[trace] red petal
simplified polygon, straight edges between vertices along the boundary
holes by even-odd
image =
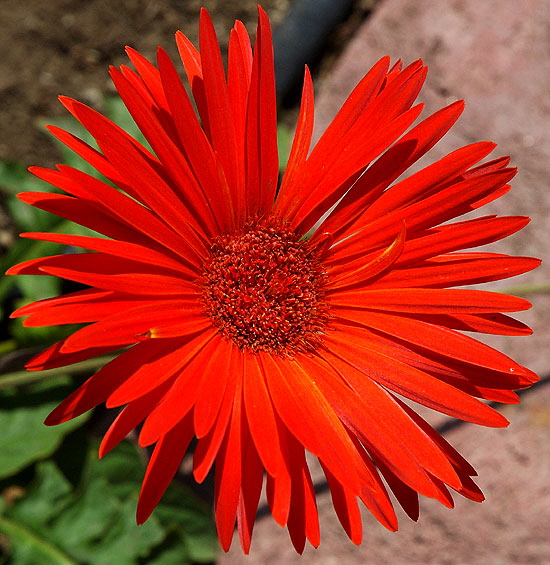
[[[196,272],[192,271],[181,263],[173,259],[166,255],[134,243],[100,238],[67,234],[29,232],[20,234],[21,237],[43,241],[49,241],[84,248],[89,250],[102,252],[114,256],[144,263],[148,265],[153,265],[176,271],[187,279],[192,278],[192,281],[196,279]]]
[[[179,30],[175,35],[178,51],[182,62],[184,66],[187,77],[192,89],[193,95],[202,121],[202,125],[208,136],[210,130],[207,106],[204,89],[203,74],[202,70],[201,57],[198,51],[188,38]]]
[[[24,262],[11,268],[7,274],[20,274],[51,275],[93,286],[99,289],[117,291],[129,294],[142,294],[149,297],[153,295],[179,295],[184,305],[189,298],[196,299],[196,292],[190,284],[180,277],[174,275],[160,274],[162,270],[158,268],[154,268],[126,259],[118,258],[100,253],[82,253],[39,258]]]
[[[114,238],[133,242],[165,252],[167,249],[173,251],[187,263],[191,250],[186,242],[148,209],[109,185],[74,168],[58,164],[58,171],[33,167],[32,172],[37,176],[79,198],[84,207],[93,206],[99,212],[111,218],[114,224],[121,224],[128,228],[129,235]],[[87,215],[84,210],[77,222],[82,224],[82,217],[87,221]]]
[[[215,423],[218,416],[225,393],[229,377],[229,372],[233,366],[233,362],[234,357],[237,353],[236,348],[228,340],[222,339],[218,341],[217,346],[212,354],[212,358],[209,364],[210,370],[205,370],[198,387],[194,411],[194,422],[195,434],[199,439],[207,435],[211,430]]]
[[[247,217],[253,217],[258,214],[263,214],[270,211],[277,186],[278,172],[277,126],[275,85],[272,37],[268,17],[262,8],[258,6],[258,22],[250,87],[247,110],[246,133]]]
[[[492,427],[504,427],[508,425],[508,421],[500,414],[485,404],[456,388],[428,374],[402,362],[372,350],[365,346],[351,345],[347,339],[343,339],[342,332],[334,332],[327,340],[338,354],[345,358],[367,376],[376,382],[414,401],[445,414],[481,425]]]
[[[192,417],[190,414],[185,418],[164,437],[156,445],[146,471],[139,497],[136,515],[137,523],[141,524],[146,521],[165,492],[177,471],[193,436]]]
[[[137,51],[127,45],[126,52],[129,58],[138,72],[144,85],[150,93],[151,97],[159,107],[165,110],[169,109],[160,77],[159,70],[149,61]]]
[[[141,301],[126,297],[107,291],[100,291],[92,289],[72,293],[58,297],[46,299],[31,303],[19,308],[11,314],[11,318],[30,316],[22,323],[26,327],[36,327],[77,323],[94,322],[118,310],[130,308],[139,305]]]
[[[171,185],[178,187],[177,194],[189,210],[194,221],[191,225],[195,227],[198,223],[209,236],[217,230],[211,213],[211,209],[199,184],[182,153],[156,116],[140,95],[117,69],[111,69],[111,77],[121,97],[133,118],[163,165],[164,170],[171,180]]]
[[[529,218],[517,216],[497,218],[493,216],[484,217],[441,226],[427,230],[418,237],[407,241],[402,255],[397,262],[398,267],[410,264],[415,264],[419,261],[445,253],[488,244],[506,237],[520,230],[529,223]]]
[[[346,254],[350,258],[364,254],[371,250],[378,249],[390,243],[394,236],[396,223],[406,222],[407,232],[410,236],[416,231],[432,227],[461,215],[472,210],[476,202],[497,190],[517,173],[514,169],[505,169],[502,171],[492,172],[480,177],[476,177],[455,183],[415,202],[408,206],[378,218],[368,224],[368,230],[360,230],[357,235],[345,236],[334,248],[338,260]],[[362,226],[354,225],[356,230]]]
[[[135,428],[139,425],[165,395],[171,385],[170,381],[166,381],[147,394],[134,401],[122,409],[122,410],[110,426],[104,436],[99,448],[99,457],[102,458],[117,445]]]
[[[430,471],[456,487],[461,486],[457,476],[445,457],[437,448],[411,421],[395,403],[387,392],[361,374],[358,367],[354,370],[350,361],[344,362],[325,352],[324,356],[333,368],[332,374],[317,360],[316,380],[322,390],[326,394],[338,415],[348,428],[358,437],[368,450],[384,460],[389,467],[404,481],[416,490],[428,496],[434,496],[433,483],[427,478],[425,470]],[[376,490],[376,476],[367,468],[363,468],[362,477],[364,487]],[[345,386],[343,379],[350,385]]]
[[[358,315],[357,311],[348,310],[341,316],[359,323],[364,327],[382,332],[391,338],[396,338],[407,344],[415,344],[425,349],[427,354],[433,353],[480,367],[484,367],[503,373],[500,377],[503,388],[507,388],[507,375],[511,380],[511,384],[519,384],[518,380],[524,372],[524,368],[502,353],[470,337],[444,327],[424,321],[384,313],[362,312]]]
[[[299,204],[298,199],[302,201],[307,197],[307,193],[303,196],[299,196],[298,188],[302,190],[302,180],[308,172],[305,163],[311,140],[314,114],[313,91],[309,70],[306,68],[299,119],[291,153],[282,185],[277,201],[277,211],[285,216]],[[360,82],[348,98],[313,150],[318,154],[325,155],[332,155],[336,144],[357,120],[361,116],[361,112],[378,93],[389,64],[389,56],[378,61],[375,65]]]
[[[179,422],[193,407],[195,403],[197,390],[203,373],[212,369],[209,362],[221,339],[218,334],[211,333],[206,339],[199,339],[191,350],[187,350],[185,355],[176,360],[176,364],[169,369],[171,375],[175,373],[176,377],[170,391],[159,405],[147,416],[139,436],[139,444],[146,447],[157,441]]]
[[[400,288],[399,289],[361,290],[336,292],[330,296],[330,303],[334,306],[344,306],[362,309],[424,314],[481,314],[499,312],[510,312],[530,309],[531,304],[524,299],[494,292],[462,289],[442,289]]]
[[[60,141],[85,160],[101,174],[135,198],[137,195],[126,183],[124,179],[116,168],[107,160],[105,156],[96,149],[92,147],[72,134],[60,128],[50,125],[45,128]]]
[[[338,155],[338,161],[330,168],[325,164],[319,165],[323,173],[314,186],[309,185],[312,181],[308,178],[308,186],[302,187],[306,195],[305,200],[294,213],[289,215],[292,219],[292,225],[303,233],[307,232],[345,193],[349,187],[346,181],[365,167],[391,145],[415,120],[423,108],[419,105],[405,112],[389,122],[371,132],[361,132],[362,138],[353,140],[351,148],[343,147],[338,151],[332,150],[333,155]]]
[[[174,123],[177,134],[190,166],[199,182],[220,229],[228,229],[232,225],[231,210],[231,195],[225,190],[226,186],[218,177],[216,157],[208,139],[197,118],[186,91],[169,57],[163,49],[158,49],[158,62],[162,81]]]
[[[167,348],[174,344],[156,343],[140,344],[120,354],[91,377],[52,411],[45,421],[46,425],[56,425],[76,417],[104,402],[108,396],[127,380],[144,365],[164,355]]]
[[[243,358],[239,351],[233,348],[238,354],[233,356],[228,360],[227,371],[227,383],[218,415],[211,430],[204,438],[200,439],[195,450],[194,457],[194,476],[196,481],[200,483],[205,479],[217,455],[222,441],[225,436],[234,403],[234,399],[238,385],[240,391],[242,387],[242,383],[238,384],[242,380],[243,368],[242,364]]]
[[[513,257],[504,255],[469,253],[444,255],[417,264],[404,269],[395,268],[384,274],[377,280],[370,283],[369,288],[378,289],[412,287],[426,287],[441,288],[468,285],[504,279],[522,274],[538,267],[541,261],[537,259],[526,257]]]
[[[292,492],[291,496],[290,509],[287,526],[295,550],[300,554],[304,551],[306,537],[314,547],[318,547],[320,540],[320,534],[316,499],[313,485],[303,449],[293,440],[288,443],[288,468],[291,474]]]
[[[116,349],[112,347],[98,348],[91,347],[81,352],[68,354],[60,353],[65,341],[66,340],[62,340],[48,347],[25,364],[25,368],[30,371],[37,370],[47,370],[69,365],[103,355],[109,353]]]
[[[347,228],[361,215],[361,223],[365,214],[372,218],[377,217],[371,214],[371,206],[378,206],[378,198],[387,187],[432,147],[452,126],[464,108],[463,102],[456,102],[433,114],[414,127],[372,165],[354,184],[323,225],[323,229],[339,235],[347,232]],[[484,156],[493,148],[495,144],[481,143],[456,152],[452,161],[453,167],[446,175],[455,175],[475,163]],[[433,170],[432,182],[437,178]]]
[[[95,138],[102,151],[110,161],[139,194],[141,201],[146,204],[169,224],[174,231],[182,236],[200,257],[204,252],[204,242],[195,234],[201,231],[198,224],[177,194],[161,176],[155,166],[156,161],[127,134],[109,120],[85,105],[74,101],[65,101],[68,108]]]
[[[280,360],[267,355],[261,357],[264,372],[270,395],[277,413],[290,431],[306,449],[323,461],[335,476],[353,492],[359,493],[360,483],[355,466],[357,455],[348,435],[339,419],[325,397],[315,383],[314,377],[307,374],[297,362],[290,359]]]
[[[326,289],[333,291],[336,290],[340,291],[343,289],[360,284],[364,286],[365,282],[374,277],[382,273],[393,265],[402,252],[406,236],[405,224],[403,223],[401,231],[390,245],[380,253],[370,260],[363,258],[347,263],[339,269],[335,268],[327,269],[327,273],[329,277],[329,282]]]
[[[238,186],[242,186],[244,179],[244,160],[237,150],[235,133],[224,70],[218,42],[212,22],[206,10],[202,9],[200,19],[200,42],[202,71],[203,75],[204,93],[208,114],[208,122],[212,146],[221,164],[231,191],[236,191]],[[232,211],[233,218],[236,212]]]
[[[242,481],[242,470],[241,463],[243,456],[241,435],[244,417],[242,413],[242,375],[238,376],[229,425],[225,436],[216,459],[215,490],[214,511],[219,540],[223,549],[227,552],[231,544]]]
[[[134,369],[131,373],[127,374],[127,378],[110,392],[105,404],[110,408],[122,405],[133,401],[148,393],[166,380],[179,378],[178,372],[212,339],[212,333],[203,333],[183,343],[181,339],[161,340],[151,340],[143,343],[144,346],[149,344],[149,350],[158,351],[159,353]]]
[[[249,553],[252,534],[255,522],[258,505],[262,489],[264,468],[250,435],[250,431],[243,417],[242,457],[240,463],[242,467],[241,489],[237,511],[238,530],[242,548],[245,554]]]
[[[289,206],[296,206],[294,200],[299,196],[296,187],[300,186],[300,182],[303,175],[304,166],[308,155],[312,137],[314,118],[314,91],[310,71],[306,65],[305,71],[299,116],[293,141],[286,168],[276,200],[275,205],[275,211],[284,216]]]
[[[387,493],[386,489],[375,468],[368,454],[363,449],[363,458],[366,466],[370,468],[373,475],[377,478],[378,484],[378,488],[374,491],[365,487],[361,493],[360,498],[365,505],[379,522],[390,531],[395,532],[398,528],[398,521],[391,501]],[[375,460],[378,462],[378,458]]]
[[[401,506],[412,521],[417,521],[419,517],[419,498],[417,492],[402,481],[393,473],[389,469],[382,461],[378,460],[377,465],[383,475],[385,480]]]
[[[330,472],[328,469],[323,466],[324,471],[329,485],[333,504],[336,513],[342,526],[350,539],[354,544],[359,545],[362,540],[362,521],[356,495],[352,495]]]
[[[230,33],[228,49],[228,92],[234,120],[234,125],[237,142],[237,147],[244,149],[247,106],[252,72],[253,56],[249,37],[245,27],[240,21],[236,21],[234,27]],[[236,206],[240,209],[244,209],[247,205],[243,200],[245,193],[239,190],[239,199]]]
[[[74,198],[66,195],[51,193],[44,193],[26,192],[17,195],[20,200],[35,207],[46,211],[103,234],[114,239],[141,243],[140,234],[136,231],[127,227],[120,222],[107,215],[93,203],[80,198]]]
[[[497,313],[495,314],[486,314],[472,315],[468,314],[440,316],[430,316],[430,322],[450,328],[465,331],[502,335],[531,335],[533,332],[528,326],[506,315]]]
[[[279,439],[273,404],[268,392],[263,372],[256,355],[244,354],[244,405],[250,431],[260,458],[267,472],[275,477],[283,463],[279,444]]]

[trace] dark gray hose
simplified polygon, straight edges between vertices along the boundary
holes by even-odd
[[[294,0],[284,21],[279,24],[274,31],[275,69],[277,81],[277,98],[282,100],[296,89],[302,81],[305,64],[311,64],[317,60],[326,44],[327,38],[337,24],[345,20],[351,11],[354,0]]]

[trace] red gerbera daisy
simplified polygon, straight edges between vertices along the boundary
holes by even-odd
[[[502,354],[459,331],[523,336],[531,330],[503,313],[528,309],[524,299],[492,292],[450,288],[514,276],[537,267],[537,259],[460,250],[500,240],[526,226],[528,218],[487,216],[448,223],[506,193],[515,171],[505,157],[479,164],[495,146],[486,141],[463,147],[407,178],[396,180],[448,131],[463,110],[463,102],[454,102],[411,128],[422,108],[414,104],[427,72],[421,60],[403,68],[382,58],[361,81],[316,146],[310,150],[313,122],[313,88],[307,68],[297,129],[285,174],[279,186],[272,37],[266,14],[260,9],[254,52],[243,24],[237,21],[230,35],[227,76],[208,12],[201,11],[199,52],[181,32],[175,36],[199,117],[166,52],[159,47],[157,67],[130,48],[128,54],[136,69],[110,69],[116,88],[153,150],[148,150],[106,118],[82,103],[65,98],[60,100],[97,141],[99,151],[57,127],[49,130],[107,178],[109,184],[68,166],[33,169],[34,174],[63,190],[64,194],[23,193],[21,200],[97,231],[108,238],[28,232],[24,237],[70,244],[92,252],[34,259],[10,269],[11,274],[53,275],[88,286],[85,290],[31,304],[16,311],[29,327],[80,322],[88,324],[34,358],[27,367],[32,370],[59,367],[122,348],[127,348],[89,379],[48,416],[46,424],[59,424],[105,402],[108,407],[124,407],[106,434],[99,451],[102,457],[140,423],[139,445],[155,445],[145,476],[137,510],[138,523],[146,520],[165,491],[193,438],[198,438],[193,457],[195,480],[203,481],[215,462],[215,516],[222,547],[228,550],[236,520],[243,550],[247,553],[265,473],[268,504],[277,523],[288,528],[295,549],[302,552],[306,538],[316,547],[320,537],[315,497],[305,451],[317,456],[328,480],[336,512],[352,542],[361,542],[359,498],[388,529],[398,529],[388,487],[411,518],[418,518],[418,492],[452,506],[451,489],[477,502],[484,497],[471,478],[476,471],[410,407],[409,400],[457,418],[487,426],[504,427],[508,421],[480,399],[510,403],[519,401],[513,390],[530,386],[538,377]]]

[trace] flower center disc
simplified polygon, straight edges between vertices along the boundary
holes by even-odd
[[[328,305],[323,301],[324,295],[325,275],[315,253],[305,240],[300,241],[296,235],[280,226],[265,224],[252,224],[235,233],[218,237],[211,249],[211,259],[205,266],[203,274],[203,297],[206,311],[225,337],[232,340],[239,348],[254,351],[269,351],[283,356],[313,350],[319,345],[328,317]]]

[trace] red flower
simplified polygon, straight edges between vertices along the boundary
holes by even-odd
[[[102,457],[140,423],[139,445],[156,445],[143,482],[137,512],[138,523],[147,519],[175,473],[193,437],[198,438],[193,460],[195,480],[202,482],[215,462],[215,516],[222,547],[229,548],[236,519],[243,550],[248,551],[265,471],[268,504],[277,523],[288,528],[295,549],[302,552],[306,538],[317,547],[319,531],[316,501],[304,451],[317,456],[328,479],[336,512],[353,543],[362,541],[358,497],[389,530],[398,529],[387,486],[412,519],[418,518],[418,492],[452,507],[451,489],[477,502],[484,497],[471,478],[476,471],[402,399],[408,399],[454,417],[485,426],[506,427],[506,418],[478,399],[517,403],[515,390],[530,386],[538,377],[506,356],[459,331],[523,336],[531,330],[503,313],[530,308],[526,300],[501,294],[453,287],[507,278],[536,268],[538,260],[491,253],[459,251],[503,239],[527,225],[528,218],[487,216],[448,223],[506,193],[515,171],[505,157],[478,164],[495,146],[486,141],[463,147],[407,178],[396,180],[449,130],[464,107],[456,101],[412,127],[422,108],[413,105],[427,72],[420,60],[403,69],[383,58],[367,73],[312,151],[313,89],[307,68],[297,129],[285,175],[278,189],[277,123],[271,34],[267,15],[260,9],[254,55],[244,26],[237,21],[230,37],[227,78],[211,19],[203,9],[200,24],[200,53],[181,32],[175,36],[200,118],[165,51],[158,49],[158,68],[130,48],[127,53],[138,72],[125,67],[110,70],[116,88],[153,150],[149,151],[102,115],[73,99],[60,100],[97,141],[99,151],[56,127],[49,130],[121,190],[70,167],[34,168],[34,174],[65,191],[61,194],[23,193],[21,200],[97,231],[107,238],[27,232],[26,237],[84,247],[92,252],[40,258],[12,267],[10,274],[52,275],[87,285],[87,289],[25,306],[16,312],[28,327],[81,322],[88,324],[30,361],[29,370],[58,367],[127,347],[54,410],[45,423],[59,424],[105,402],[108,407],[124,407],[101,442]]]

